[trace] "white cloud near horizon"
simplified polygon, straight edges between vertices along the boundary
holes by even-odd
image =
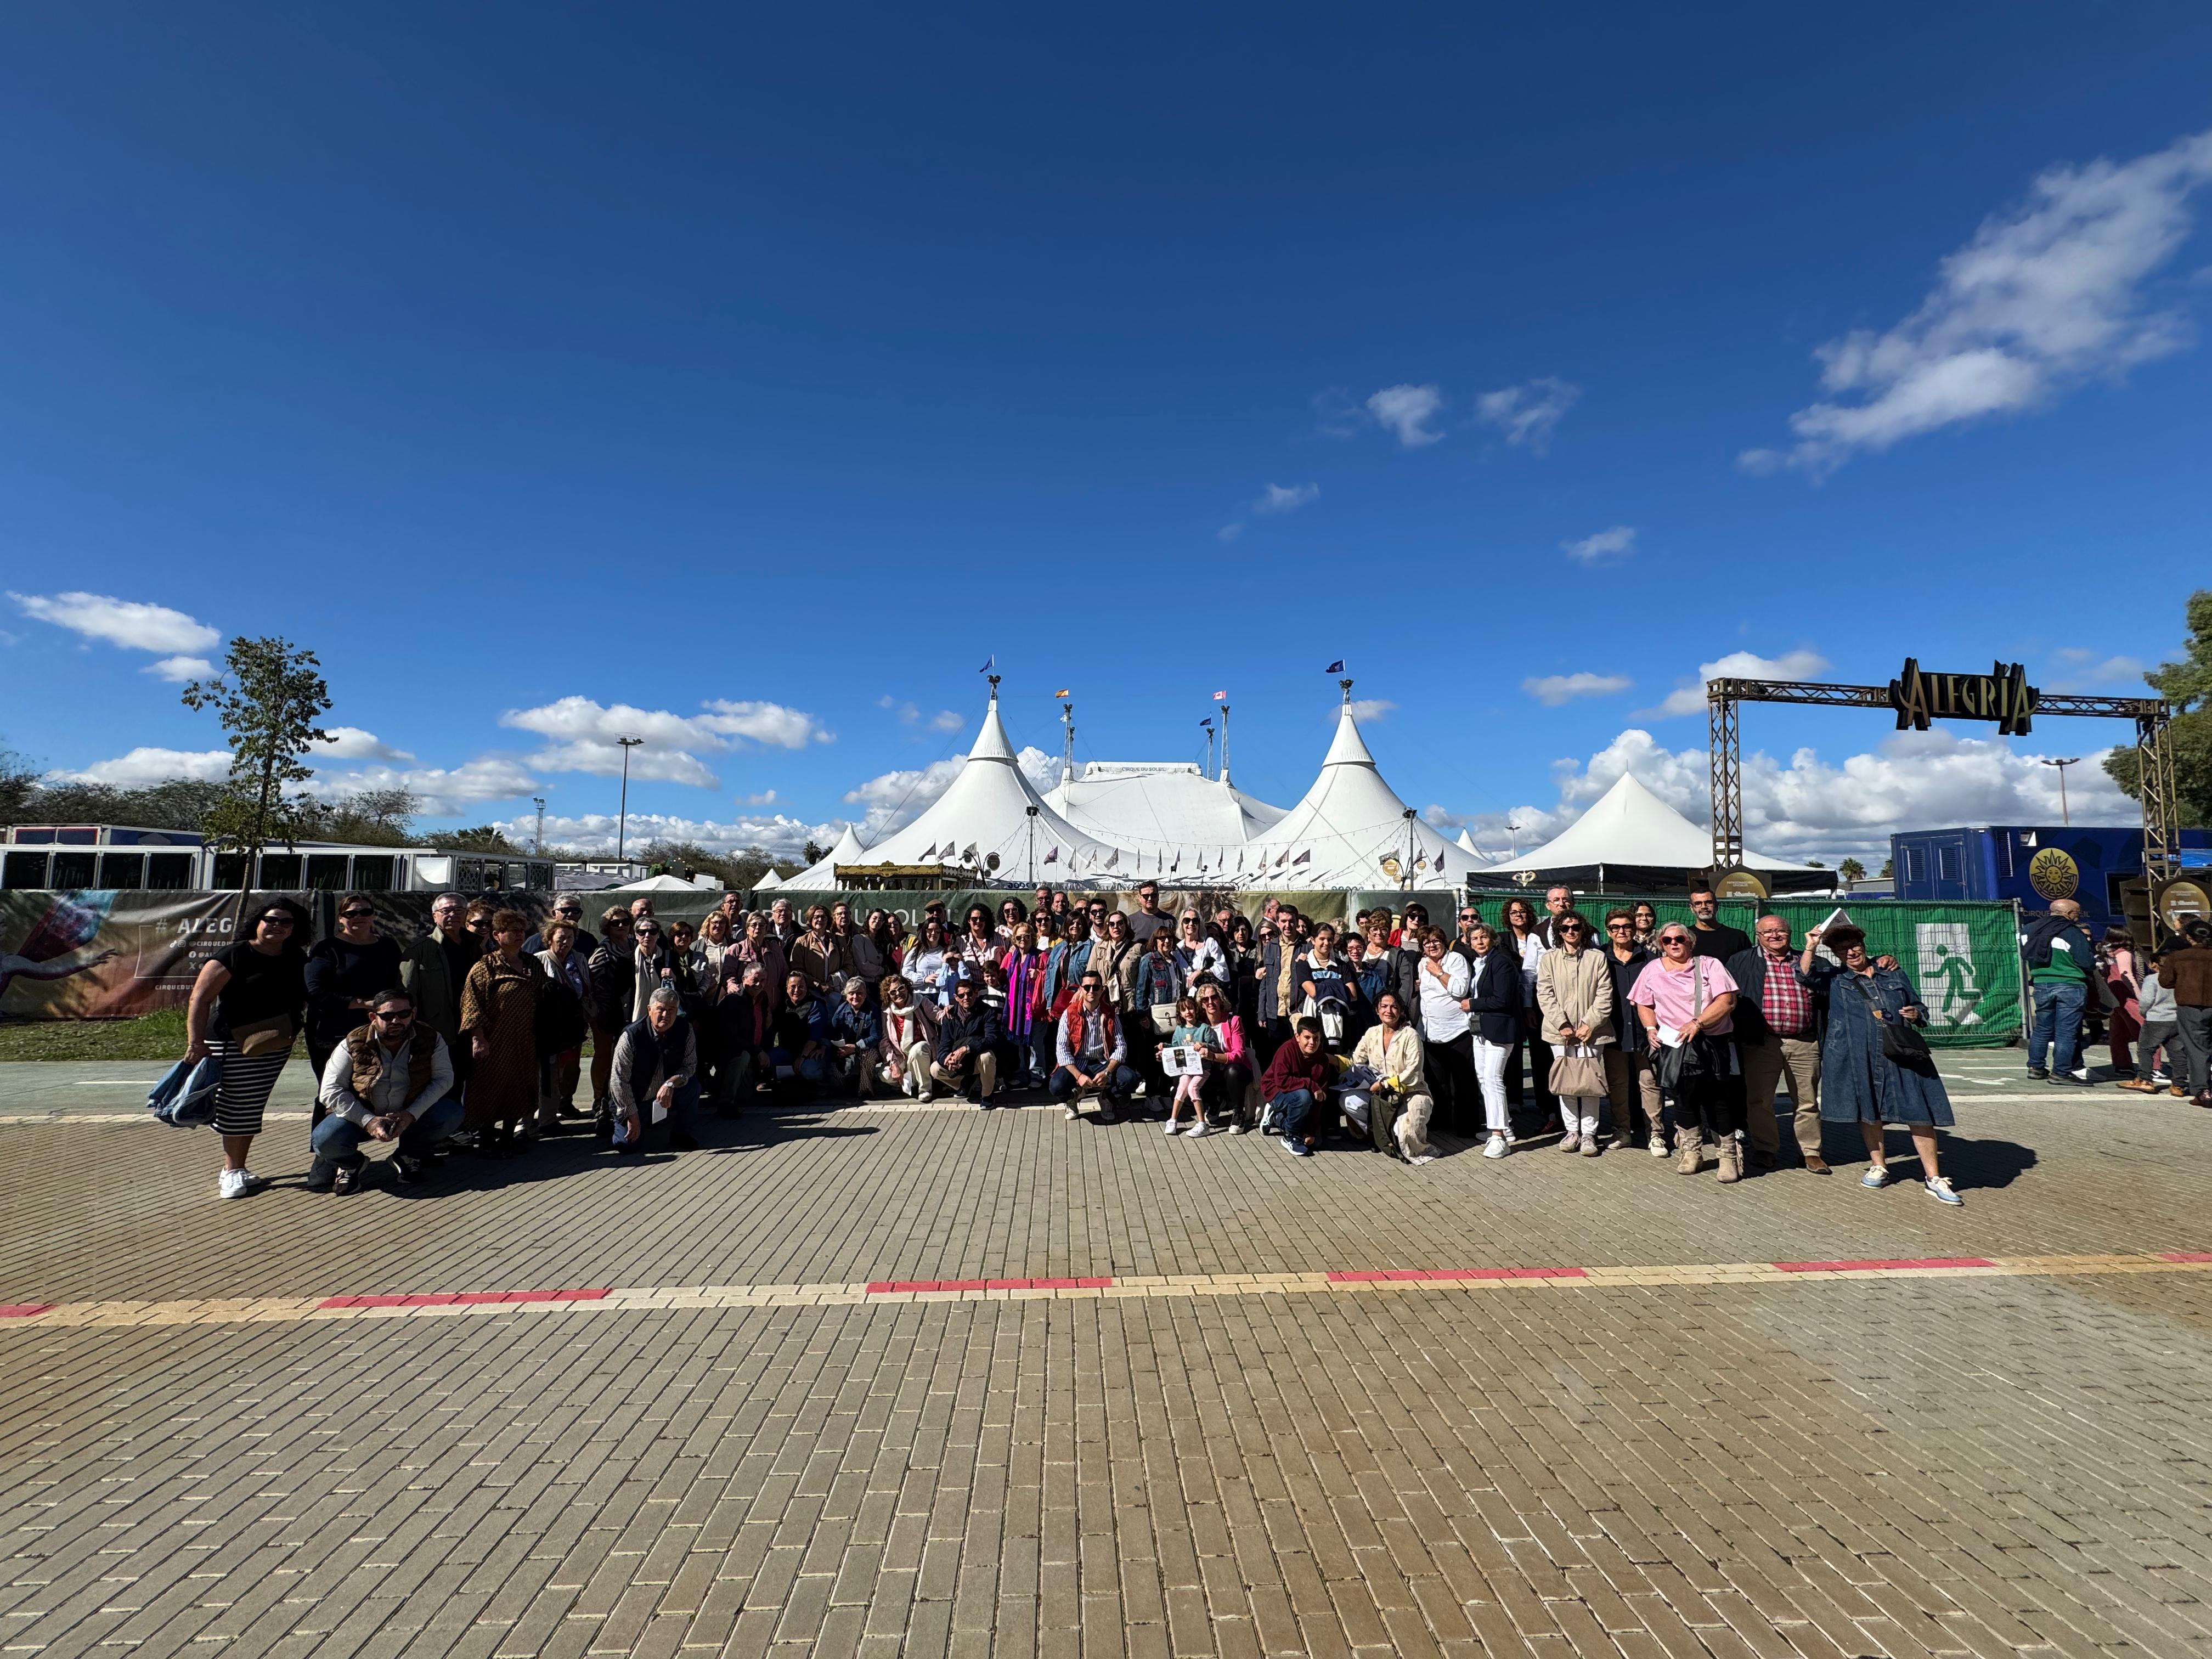
[[[1631,689],[1634,681],[1623,675],[1603,675],[1584,671],[1569,674],[1528,678],[1522,682],[1522,690],[1548,707],[1559,707],[1578,698],[1611,695]]]
[[[50,785],[73,783],[105,784],[121,788],[144,787],[179,780],[218,782],[228,775],[232,757],[228,750],[190,751],[153,746],[139,746],[116,758],[97,762],[80,769],[56,769],[43,775],[42,781]]]
[[[416,758],[411,752],[394,748],[369,732],[346,725],[326,727],[326,740],[312,746],[312,754],[324,759],[362,759],[410,762]]]
[[[1618,525],[1577,540],[1561,542],[1561,549],[1571,559],[1587,567],[1597,568],[1625,562],[1634,551],[1638,532],[1633,526]]]
[[[702,704],[706,713],[689,716],[617,703],[608,707],[579,695],[534,708],[503,711],[498,723],[554,740],[527,762],[538,770],[619,776],[624,769],[621,736],[641,737],[645,743],[629,752],[629,771],[631,777],[719,789],[719,779],[693,750],[728,751],[748,744],[796,750],[835,739],[811,714],[773,702],[715,700]]]
[[[489,803],[527,798],[542,787],[526,767],[507,757],[482,757],[454,768],[371,766],[341,773],[320,773],[306,786],[307,792],[327,800],[339,801],[372,789],[405,788],[416,797],[418,815],[432,818],[461,816],[471,808]]]
[[[1317,499],[1322,490],[1317,483],[1308,483],[1287,487],[1270,483],[1265,486],[1262,495],[1252,502],[1251,509],[1255,514],[1277,515],[1291,513]]]
[[[842,820],[814,824],[781,814],[725,821],[689,818],[669,814],[630,812],[621,824],[616,814],[547,815],[544,823],[548,843],[597,853],[613,853],[621,830],[630,852],[655,841],[689,842],[723,854],[740,853],[755,847],[778,858],[798,859],[809,839],[826,847],[834,843],[844,827]],[[534,813],[499,823],[498,826],[518,845],[529,846],[538,830]]]
[[[8,596],[25,615],[75,633],[86,640],[101,641],[126,649],[162,653],[156,661],[143,666],[141,672],[175,684],[214,676],[214,665],[204,653],[221,642],[221,633],[185,613],[161,605],[74,590],[50,596],[21,594],[9,590]]]
[[[1478,394],[1475,404],[1477,419],[1502,429],[1510,446],[1525,447],[1537,455],[1547,453],[1553,430],[1581,396],[1581,388],[1557,376],[1540,376],[1522,385]]]
[[[1716,678],[1803,681],[1829,668],[1828,661],[1814,650],[1802,648],[1771,659],[1748,652],[1735,652],[1699,666],[1697,681],[1677,687],[1657,708],[1638,712],[1643,717],[1670,718],[1703,712],[1709,706],[1705,685]]]
[[[1985,219],[1970,242],[1941,261],[1936,285],[1916,311],[1885,332],[1859,328],[1816,348],[1825,399],[1797,410],[1789,420],[1796,441],[1786,450],[1747,449],[1739,463],[1753,473],[1795,469],[1820,478],[1860,453],[1879,453],[1905,439],[1953,425],[2039,409],[2094,379],[2118,380],[2135,367],[2186,349],[2195,333],[2183,309],[2154,304],[2146,289],[2183,246],[2193,228],[2189,198],[2212,178],[2212,130],[2129,161],[2053,167],[2034,179],[2026,202]]]
[[[1356,699],[1348,705],[1355,721],[1364,723],[1381,720],[1399,707],[1394,701],[1384,699]],[[1333,726],[1340,717],[1340,710],[1327,711],[1325,718]]]
[[[1403,447],[1423,447],[1438,442],[1444,434],[1429,424],[1442,411],[1444,401],[1439,386],[1402,384],[1376,391],[1364,403],[1367,416],[1396,437]]]

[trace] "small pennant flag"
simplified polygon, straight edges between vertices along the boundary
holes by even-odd
[[[1241,873],[1244,868],[1245,853],[1241,848],[1237,858],[1237,871]]]
[[[923,860],[927,861],[938,856],[939,849],[935,843],[932,843],[926,850],[922,857]]]
[[[1055,844],[1049,850],[1043,862],[1048,865],[1055,863],[1059,861],[1061,849]]]
[[[1212,700],[1218,702],[1225,702],[1227,692],[1224,690],[1217,690],[1212,694]]]
[[[971,842],[963,851],[961,856],[964,859],[973,860],[977,855],[977,845]]]
[[[1212,720],[1209,717],[1199,722],[1202,729],[1211,732],[1212,728]]]
[[[1280,869],[1289,860],[1289,852],[1286,848],[1279,853],[1274,862],[1274,867]]]
[[[1121,855],[1120,851],[1117,848],[1111,853],[1107,860],[1104,867],[1109,869],[1118,868]]]
[[[1057,698],[1068,698],[1072,694],[1068,688],[1063,688],[1057,690],[1054,695]]]
[[[1309,861],[1310,854],[1310,850],[1301,850],[1291,861],[1293,866],[1303,865]]]
[[[1337,659],[1328,665],[1324,672],[1328,673],[1334,674],[1343,672],[1345,669],[1345,659]]]
[[[985,664],[981,665],[978,672],[983,673],[989,673],[995,667],[995,654],[994,653],[988,657]]]

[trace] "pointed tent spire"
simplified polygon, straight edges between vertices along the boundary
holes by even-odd
[[[990,675],[991,693],[985,717],[969,756],[970,760],[986,760],[1013,763],[1016,757],[1000,716],[998,690],[1000,676]]]
[[[1358,732],[1352,706],[1351,691],[1353,682],[1348,678],[1340,680],[1343,693],[1343,702],[1337,732],[1322,763],[1323,767],[1341,764],[1362,765],[1373,770],[1376,763]]]

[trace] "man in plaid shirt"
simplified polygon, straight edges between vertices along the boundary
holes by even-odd
[[[1789,925],[1779,915],[1759,917],[1752,948],[1732,954],[1725,964],[1740,988],[1733,1016],[1746,1103],[1745,1123],[1752,1169],[1772,1169],[1780,1146],[1774,1105],[1778,1085],[1785,1083],[1793,1104],[1795,1133],[1806,1170],[1820,1176],[1831,1172],[1822,1155],[1819,1096],[1820,1033],[1818,1011],[1826,1005],[1797,981]]]

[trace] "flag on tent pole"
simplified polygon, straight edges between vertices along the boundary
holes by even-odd
[[[1120,859],[1120,849],[1115,848],[1109,854],[1103,867],[1109,869],[1118,868]]]
[[[1340,659],[1333,662],[1325,668],[1324,672],[1334,674],[1344,672],[1345,667],[1345,660]]]
[[[1057,698],[1066,698],[1072,695],[1070,690],[1066,688],[1060,688],[1053,695]]]
[[[995,654],[993,653],[988,657],[985,664],[981,665],[978,672],[983,673],[989,673],[995,667]]]
[[[939,850],[937,845],[933,842],[926,850],[922,856],[922,860],[927,861],[938,856]]]
[[[1303,865],[1309,861],[1310,855],[1310,849],[1300,851],[1291,861],[1293,866]]]
[[[1047,865],[1056,863],[1059,860],[1061,849],[1055,844],[1049,850],[1043,861]]]
[[[1241,873],[1244,868],[1245,854],[1243,850],[1240,849],[1237,857],[1237,871]]]
[[[961,856],[964,859],[971,860],[976,859],[978,848],[975,843],[972,842],[962,851]]]
[[[1212,730],[1212,720],[1209,717],[1199,722],[1201,728],[1210,732]]]
[[[1213,702],[1224,702],[1227,695],[1225,690],[1213,691],[1212,695]]]

